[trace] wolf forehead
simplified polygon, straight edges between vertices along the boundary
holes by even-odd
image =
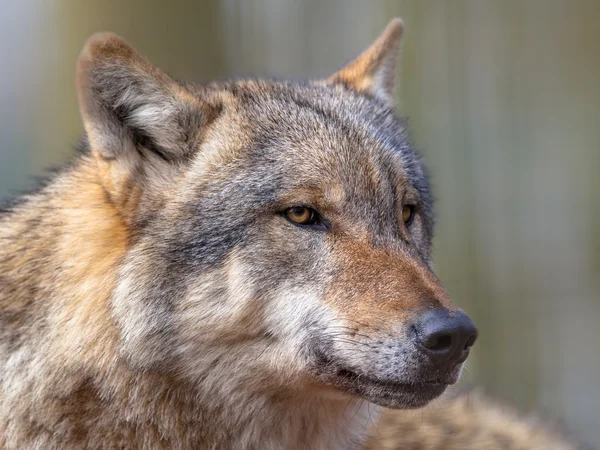
[[[227,148],[232,149],[231,158],[253,166],[254,170],[276,182],[280,181],[290,187],[312,187],[318,189],[326,185],[335,185],[336,190],[342,189],[345,195],[364,196],[363,201],[384,200],[391,196],[402,196],[408,188],[414,192],[411,200],[423,203],[428,212],[432,202],[425,168],[410,143],[405,119],[398,117],[393,106],[379,98],[363,93],[357,93],[343,85],[313,82],[298,82],[257,79],[214,85],[210,88],[229,93],[233,99],[233,107],[222,110],[222,120],[216,124],[213,139],[230,145],[208,145],[218,150],[200,153],[203,160],[213,157],[217,160],[216,166],[226,165]]]

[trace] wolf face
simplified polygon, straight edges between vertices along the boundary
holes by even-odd
[[[114,35],[97,35],[88,42],[78,63],[78,86],[81,109],[93,160],[109,202],[117,209],[129,236],[110,306],[120,334],[119,352],[136,368],[168,373],[214,394],[226,388],[233,397],[238,389],[258,395],[317,391],[333,396],[358,396],[391,408],[418,408],[441,394],[448,384],[455,383],[477,333],[469,318],[454,306],[431,269],[432,202],[424,169],[409,143],[403,122],[396,117],[391,99],[401,23],[394,20],[369,50],[329,79],[304,83],[245,81],[197,86],[178,84],[150,64],[123,41]]]

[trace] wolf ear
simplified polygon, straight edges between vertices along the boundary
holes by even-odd
[[[332,83],[342,83],[359,92],[365,92],[393,103],[396,75],[397,56],[403,28],[403,23],[401,19],[395,17],[387,26],[380,36],[358,57],[328,79]]]
[[[92,150],[107,159],[114,159],[126,152],[136,150],[143,156],[151,152],[166,160],[176,159],[187,155],[195,149],[203,127],[215,114],[215,106],[202,101],[155,67],[118,36],[106,33],[99,33],[90,38],[82,51],[77,63],[77,85],[80,108],[85,128]]]

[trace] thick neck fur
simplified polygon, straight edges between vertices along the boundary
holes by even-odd
[[[98,179],[94,162],[84,157],[76,167],[64,173],[38,194],[33,195],[0,219],[0,448],[127,448],[282,449],[354,448],[359,445],[368,425],[377,418],[377,406],[329,392],[302,393],[264,392],[244,386],[249,374],[232,373],[229,378],[221,377],[219,387],[214,382],[196,385],[187,384],[168,372],[133,369],[119,351],[120,332],[114,319],[111,304],[118,268],[128,246],[129,230]],[[210,368],[198,367],[199,372],[210,372]]]

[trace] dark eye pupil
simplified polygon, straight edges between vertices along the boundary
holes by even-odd
[[[414,206],[412,205],[405,205],[403,208],[402,212],[403,220],[406,226],[408,226],[412,223],[414,216]]]
[[[300,218],[309,215],[307,208],[299,207],[296,207],[292,208],[292,213],[296,216]]]

